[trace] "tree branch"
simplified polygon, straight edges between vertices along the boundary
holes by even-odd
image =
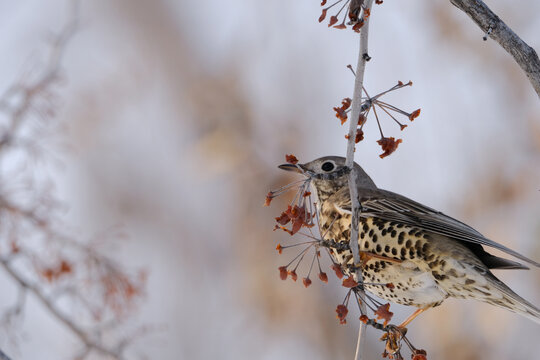
[[[0,109],[8,112],[11,117],[11,122],[7,130],[1,135],[0,142],[0,152],[5,147],[12,143],[28,114],[35,106],[36,98],[49,91],[52,85],[58,80],[61,65],[61,61],[68,43],[75,34],[77,30],[79,20],[78,15],[78,1],[73,2],[73,17],[69,23],[65,25],[58,35],[54,36],[52,40],[51,49],[47,63],[44,70],[35,81],[26,83],[20,82],[15,84],[6,91],[0,98]],[[11,98],[21,97],[22,100],[13,107]]]
[[[9,358],[0,348],[0,360],[11,360],[10,356]]]
[[[27,295],[35,297],[51,317],[60,322],[80,340],[82,350],[75,359],[81,360],[89,356],[118,360],[123,358],[133,337],[125,336],[119,341],[113,342],[110,335],[113,329],[118,328],[136,298],[141,295],[145,277],[141,271],[136,277],[122,271],[115,261],[99,253],[95,248],[98,238],[93,241],[79,241],[59,229],[63,226],[58,211],[58,201],[48,183],[51,180],[25,163],[37,154],[37,143],[43,139],[43,133],[54,125],[55,103],[55,86],[61,74],[62,57],[70,40],[76,32],[79,23],[78,8],[80,0],[72,0],[73,10],[72,18],[57,34],[50,37],[50,50],[43,69],[37,68],[19,80],[0,95],[0,112],[6,120],[0,130],[0,159],[3,163],[24,165],[3,167],[0,172],[0,212],[2,224],[1,245],[6,251],[0,254],[0,272],[4,272],[20,291],[16,305],[0,312],[0,325],[8,328],[8,334],[15,330],[9,325],[22,313]],[[66,312],[62,305],[68,301],[83,305],[84,315]],[[10,359],[0,350],[0,360]],[[15,263],[15,258],[30,267],[19,266],[19,262]]]
[[[485,34],[494,40],[510,54],[525,73],[536,93],[540,98],[540,60],[535,50],[526,43],[511,29],[481,0],[450,0],[451,3],[464,12],[476,23]]]
[[[11,266],[8,260],[4,259],[0,259],[0,264],[13,280],[19,284],[22,288],[26,289],[36,297],[48,310],[54,317],[66,326],[83,342],[87,349],[91,349],[97,352],[115,359],[122,359],[121,355],[116,351],[105,347],[101,343],[90,338],[88,334],[60,311],[46,295],[42,292],[40,288],[30,283],[26,280],[15,270]],[[2,359],[1,354],[0,355],[0,359]]]
[[[358,238],[358,231],[360,205],[358,195],[358,190],[356,184],[357,175],[354,168],[354,159],[356,132],[359,116],[361,112],[364,74],[368,55],[368,40],[370,17],[369,15],[361,29],[358,61],[356,70],[355,83],[353,95],[347,149],[346,166],[351,169],[349,181],[349,187],[352,207],[351,226],[349,245],[351,249],[356,269],[356,277],[357,282],[362,283],[362,265],[359,253]],[[365,339],[366,323],[360,322],[355,359],[362,360],[362,351],[364,347]],[[360,300],[360,308],[362,313],[366,313],[365,294],[362,287],[357,293]],[[366,0],[364,6],[364,12],[369,14],[372,6],[373,0]]]

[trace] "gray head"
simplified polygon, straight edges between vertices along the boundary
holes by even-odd
[[[312,183],[317,190],[319,198],[323,200],[343,187],[348,185],[348,180],[350,171],[345,165],[346,158],[335,156],[328,156],[319,158],[307,163],[294,165],[290,164],[284,164],[279,166],[280,169],[298,172],[312,179]],[[359,188],[370,189],[378,189],[367,173],[356,163],[354,165],[357,175],[357,179],[356,183]]]

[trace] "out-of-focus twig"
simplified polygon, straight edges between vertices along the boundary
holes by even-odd
[[[531,84],[540,98],[540,60],[536,51],[525,42],[509,27],[481,0],[450,0],[451,3],[464,12],[475,22],[486,35],[485,40],[488,36],[494,40],[510,54],[525,73]]]
[[[113,327],[118,328],[123,314],[127,313],[133,300],[140,295],[144,276],[141,272],[138,279],[123,271],[114,259],[104,256],[89,243],[71,236],[63,230],[64,224],[55,220],[57,200],[48,188],[39,191],[34,184],[39,183],[33,170],[23,166],[13,177],[0,173],[0,251],[0,268],[19,288],[19,296],[15,305],[5,311],[0,319],[0,325],[7,325],[8,331],[13,331],[9,324],[22,315],[26,296],[34,296],[50,316],[60,322],[80,340],[82,347],[76,359],[83,359],[92,355],[119,360],[124,358],[127,346],[132,344],[133,335],[116,341],[104,340],[104,329],[108,336]],[[0,97],[0,110],[5,120],[0,126],[0,161],[8,163],[20,163],[32,157],[31,146],[41,140],[37,128],[50,127],[54,112],[54,88],[60,77],[62,60],[66,47],[78,28],[78,12],[79,0],[72,2],[74,13],[71,20],[50,42],[50,53],[42,69],[38,67],[32,76],[22,77]],[[84,313],[78,307],[78,317],[63,308],[67,301],[83,305]],[[107,322],[112,324],[107,330],[101,327]]]
[[[48,92],[52,84],[58,80],[62,57],[69,40],[75,35],[78,25],[78,14],[75,13],[72,20],[61,30],[59,34],[52,39],[51,50],[47,63],[42,73],[31,83],[17,83],[10,87],[3,95],[0,99],[0,108],[10,113],[11,122],[8,127],[0,137],[0,152],[16,138],[17,133],[26,117],[27,113],[31,110],[36,98],[44,93]],[[10,100],[12,97],[21,97],[14,106]]]
[[[85,345],[88,350],[94,350],[111,358],[121,360],[122,358],[121,354],[117,351],[104,346],[98,341],[92,339],[91,336],[67,316],[66,316],[55,306],[53,301],[46,296],[38,286],[31,284],[26,280],[10,265],[8,260],[0,259],[0,264],[10,277],[23,288],[26,289],[36,297],[40,303],[46,307],[50,314],[51,314],[71,330]]]
[[[360,206],[356,184],[357,173],[354,170],[354,161],[356,130],[358,125],[358,121],[361,111],[364,74],[367,60],[369,59],[368,50],[368,41],[370,16],[366,16],[364,25],[361,29],[358,61],[355,76],[355,83],[352,102],[351,117],[349,125],[349,130],[347,148],[346,165],[351,169],[349,181],[349,185],[352,208],[351,228],[349,244],[353,255],[355,265],[357,268],[356,273],[357,281],[362,284],[362,266],[359,251],[358,240],[359,232],[358,227]],[[355,359],[361,360],[365,341],[366,323],[360,322]],[[361,303],[360,305],[362,313],[366,313],[365,296],[363,289],[361,289],[357,292]],[[372,6],[373,0],[366,0],[364,4],[364,13],[370,14]]]
[[[130,336],[118,341],[115,346],[107,347],[97,338],[91,335],[91,332],[99,334],[98,328],[86,330],[65,314],[55,305],[55,300],[59,299],[64,291],[60,291],[46,296],[42,285],[31,282],[23,277],[10,263],[17,258],[23,256],[29,257],[31,252],[18,244],[16,252],[0,257],[0,265],[5,271],[20,288],[19,298],[15,306],[3,316],[17,315],[21,312],[27,292],[34,295],[49,312],[54,317],[61,322],[79,338],[84,345],[84,351],[78,355],[76,359],[83,359],[92,352],[96,352],[114,359],[123,360],[122,354],[129,344],[133,343],[134,336]],[[115,264],[109,259],[101,255],[88,245],[59,232],[53,230],[47,220],[39,217],[34,211],[22,209],[11,203],[0,195],[0,210],[16,215],[20,215],[29,222],[40,228],[47,237],[52,239],[63,247],[75,249],[86,256],[84,262],[91,262],[100,265],[110,277],[124,277]],[[78,298],[82,296],[72,289],[62,289]],[[117,325],[116,319],[111,325]],[[90,309],[90,304],[85,304]],[[140,332],[135,334],[140,336]]]
[[[11,360],[10,356],[9,358],[0,348],[0,360]]]

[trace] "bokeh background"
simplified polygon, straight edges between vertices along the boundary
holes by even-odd
[[[89,235],[120,223],[129,239],[111,246],[111,255],[127,267],[148,269],[149,276],[145,298],[131,321],[150,325],[155,330],[135,342],[132,356],[153,359],[352,359],[358,326],[353,312],[347,325],[340,325],[333,310],[346,293],[333,276],[327,286],[316,281],[308,290],[299,283],[279,280],[277,267],[286,264],[294,252],[278,255],[275,246],[293,241],[287,234],[272,231],[273,221],[290,198],[276,198],[269,209],[262,206],[266,192],[295,179],[275,168],[292,152],[303,162],[328,154],[345,155],[345,127],[340,126],[331,109],[352,93],[353,78],[346,65],[356,63],[358,40],[352,31],[331,29],[317,22],[320,12],[319,1],[222,1],[210,0],[188,1],[97,0],[80,2],[81,27],[67,47],[63,64],[64,83],[58,114],[68,151],[53,146],[63,165],[53,172],[57,192],[66,204],[65,223]],[[413,80],[414,86],[389,95],[387,100],[407,110],[422,109],[421,116],[402,133],[389,120],[383,123],[385,135],[404,138],[397,152],[381,161],[375,122],[368,122],[365,140],[357,147],[356,158],[380,187],[396,191],[469,223],[489,237],[539,261],[540,257],[540,104],[527,79],[510,57],[493,41],[484,42],[477,26],[447,1],[387,1],[373,10],[370,32],[370,56],[366,77],[367,90],[375,94],[400,81]],[[528,320],[485,304],[451,300],[419,317],[408,330],[416,346],[427,349],[431,359],[522,359],[535,357],[540,327]],[[0,1],[0,91],[14,82],[35,53],[46,47],[48,34],[59,30],[70,17],[69,0]],[[78,350],[77,339],[35,302],[29,302],[20,344],[2,343],[18,359],[68,359]],[[515,2],[490,1],[493,10],[536,50],[540,49],[540,2],[531,0]],[[540,305],[540,270],[496,272],[518,293]],[[375,331],[368,332],[368,359],[377,359],[383,348]],[[401,321],[412,311],[394,304],[395,319]],[[11,295],[0,291],[1,302]]]

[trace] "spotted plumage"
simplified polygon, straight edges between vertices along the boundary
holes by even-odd
[[[386,300],[423,309],[439,305],[448,297],[480,300],[516,312],[540,323],[540,310],[516,294],[492,274],[490,269],[528,269],[519,263],[491,255],[482,246],[494,247],[538,267],[540,265],[518,253],[486,238],[470,227],[437,211],[397,194],[377,188],[371,179],[358,164],[354,164],[357,177],[357,186],[361,208],[358,239],[359,249],[367,254],[374,255],[363,265],[362,274],[366,290]],[[340,157],[324,157],[305,164],[297,165],[281,165],[282,169],[297,171],[310,178],[317,200],[320,231],[325,240],[348,244],[350,236],[351,214],[351,203],[348,182],[350,170],[345,167],[345,159]],[[336,263],[341,265],[345,272],[354,276],[354,262],[352,254],[348,247],[330,249]],[[393,286],[384,286],[390,282]]]

